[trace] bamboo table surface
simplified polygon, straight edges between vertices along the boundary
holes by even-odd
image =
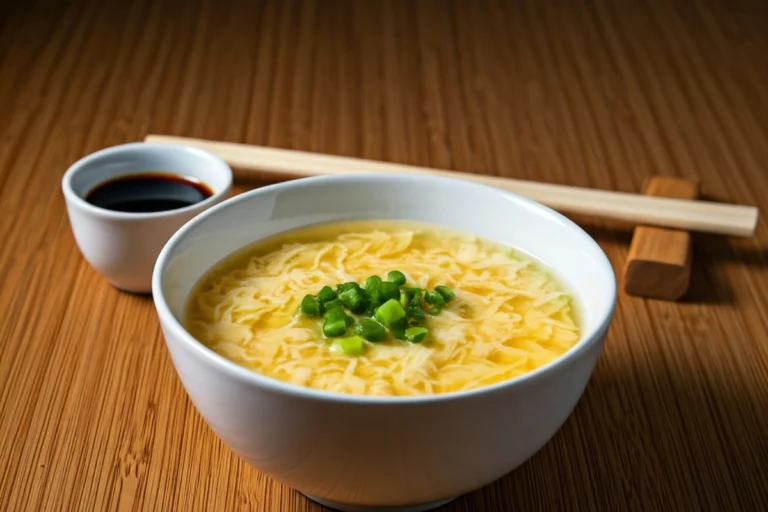
[[[184,393],[165,348],[151,299],[112,290],[81,258],[70,230],[59,185],[63,172],[75,160],[98,149],[160,133],[282,147],[624,191],[641,191],[644,179],[655,174],[699,179],[708,198],[768,207],[768,3],[759,1],[383,2],[165,2],[4,2],[0,11],[0,510],[200,510],[319,511],[324,509],[245,464],[214,436]],[[444,506],[444,511],[556,510],[764,510],[768,500],[768,227],[762,221],[754,239],[696,236],[693,280],[689,296],[678,304],[621,296],[603,354],[577,409],[552,441],[524,465],[498,481]],[[619,274],[627,253],[632,226],[576,218],[598,240]],[[238,191],[263,184],[240,181]]]

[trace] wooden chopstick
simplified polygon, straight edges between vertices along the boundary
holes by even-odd
[[[532,181],[436,169],[355,158],[257,146],[160,135],[146,135],[145,142],[183,145],[196,147],[216,154],[232,166],[245,171],[252,170],[264,174],[292,175],[302,177],[320,175],[369,173],[416,174],[451,177],[488,185],[513,192],[539,202],[559,211],[625,221],[640,225],[648,225],[734,236],[753,236],[758,220],[758,208],[750,206],[664,198],[628,193],[543,183]]]

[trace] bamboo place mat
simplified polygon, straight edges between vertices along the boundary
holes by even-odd
[[[93,1],[2,2],[0,11],[0,510],[319,511],[324,509],[246,465],[213,435],[182,390],[163,342],[151,299],[112,290],[79,256],[69,226],[59,185],[64,170],[77,158],[101,148],[159,133],[288,148],[639,193],[646,178],[656,174],[698,179],[708,198],[768,209],[768,3],[760,1],[384,2],[165,2]],[[511,474],[444,507],[443,511],[763,510],[768,498],[768,276],[765,271],[768,229],[763,221],[754,238],[695,237],[693,280],[688,298],[675,304],[620,295],[615,320],[593,377],[572,416],[547,446]],[[619,274],[626,257],[632,227],[576,218],[599,241]],[[238,192],[261,184],[241,182]]]

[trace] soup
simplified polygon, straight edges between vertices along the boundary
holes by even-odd
[[[578,342],[580,334],[575,305],[563,286],[537,261],[509,248],[474,236],[433,226],[399,221],[358,221],[311,226],[263,240],[225,259],[202,278],[190,297],[184,326],[197,339],[218,354],[242,366],[278,380],[307,387],[341,393],[388,396],[421,396],[478,388],[523,375],[560,357]]]

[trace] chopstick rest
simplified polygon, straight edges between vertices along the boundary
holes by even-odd
[[[673,301],[682,297],[688,289],[690,280],[692,260],[692,248],[691,233],[683,230],[641,225],[635,228],[623,274],[623,290],[630,295]],[[653,177],[648,182],[644,194],[650,196],[694,200],[699,197],[699,186],[697,182],[680,178]]]

